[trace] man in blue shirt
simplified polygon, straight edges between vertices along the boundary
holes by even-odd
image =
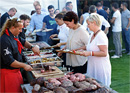
[[[41,12],[41,5],[36,5],[35,9],[36,11],[36,13],[32,15],[30,23],[30,30],[32,33],[34,29],[35,30],[42,29],[43,23],[42,21],[45,15]],[[36,35],[36,41],[45,41],[45,37],[46,33],[44,32],[37,32]]]
[[[8,18],[9,20],[11,16],[12,18],[16,13],[17,12],[16,8],[10,8],[9,11],[3,14],[0,19],[0,28],[2,28],[2,27],[6,21]]]
[[[55,9],[54,11],[54,6],[50,5],[48,7],[49,15],[45,16],[43,20],[43,28],[41,29],[54,29],[52,31],[46,32],[46,42],[51,45],[53,45],[52,39],[51,41],[49,37],[53,34],[57,34],[58,33],[57,29],[57,25],[55,19],[55,14],[54,13]]]
[[[108,18],[107,12],[102,8],[103,6],[100,1],[99,3],[98,1],[97,6],[97,13],[102,16],[107,20]],[[102,26],[102,30],[106,29],[104,28],[106,27]]]

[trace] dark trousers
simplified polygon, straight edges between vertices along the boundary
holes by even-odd
[[[36,41],[46,41],[46,40],[45,36],[42,36],[36,35]]]
[[[73,72],[76,73],[80,73],[85,74],[87,70],[87,62],[82,66],[72,67]]]

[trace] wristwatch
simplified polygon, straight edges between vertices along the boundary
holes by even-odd
[[[31,49],[36,46],[33,45],[32,44],[30,49]]]

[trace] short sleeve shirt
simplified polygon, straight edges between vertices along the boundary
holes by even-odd
[[[114,12],[113,17],[115,17],[116,18],[114,23],[113,26],[112,31],[115,32],[121,32],[122,31],[121,24],[122,23],[121,20],[121,15],[119,10],[118,10]]]
[[[126,28],[129,22],[130,15],[130,11],[128,9],[124,11],[123,11],[121,16],[122,18],[122,28]],[[130,30],[130,27],[129,28]]]

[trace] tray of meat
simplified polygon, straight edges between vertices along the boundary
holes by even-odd
[[[49,78],[48,80],[43,77],[40,77],[36,79],[33,79],[30,83],[31,86],[33,86],[32,92],[37,92],[41,93],[41,90],[44,93],[44,92],[55,93],[117,93],[116,91],[112,90],[113,89],[107,87],[103,85],[99,82],[92,78],[87,78],[84,74],[78,73],[75,74],[65,75],[63,77],[55,78]]]

